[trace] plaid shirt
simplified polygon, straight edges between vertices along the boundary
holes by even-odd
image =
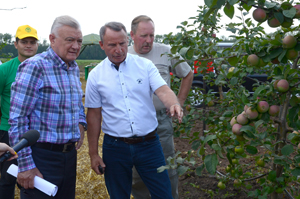
[[[83,93],[81,88],[80,75],[79,69],[75,61],[69,63],[69,69],[64,61],[49,47],[46,51],[24,61],[18,68],[16,79],[11,88],[11,102],[9,123],[11,127],[9,131],[10,143],[13,146],[18,143],[22,135],[30,129],[34,129],[40,132],[40,137],[38,142],[46,142],[59,144],[66,143],[70,141],[77,142],[80,138],[79,122],[86,122],[82,98]],[[26,147],[18,152],[18,156],[19,172],[30,170],[36,167],[32,158],[30,147]]]

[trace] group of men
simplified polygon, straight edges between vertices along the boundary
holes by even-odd
[[[18,152],[18,171],[17,182],[22,199],[43,198],[53,198],[34,188],[34,177],[38,176],[58,186],[58,191],[54,198],[75,198],[77,151],[83,143],[84,131],[87,130],[91,167],[98,174],[104,174],[106,186],[111,199],[130,198],[131,193],[136,199],[149,198],[178,198],[178,177],[175,169],[158,173],[157,168],[166,164],[166,159],[175,154],[173,139],[172,117],[176,117],[180,123],[183,116],[183,106],[191,86],[193,78],[193,74],[189,65],[184,62],[172,67],[178,60],[170,60],[164,53],[170,53],[170,46],[154,43],[154,23],[151,18],[143,15],[137,17],[132,21],[130,34],[135,44],[128,49],[128,38],[125,26],[118,22],[109,22],[100,28],[100,46],[108,56],[90,72],[87,82],[85,94],[85,105],[87,112],[86,117],[82,101],[83,93],[81,87],[79,68],[75,61],[79,54],[82,43],[82,35],[80,25],[75,19],[69,16],[60,16],[54,20],[49,37],[50,46],[45,52],[35,55],[38,47],[38,39],[36,30],[28,25],[19,27],[16,36],[15,46],[18,51],[18,57],[0,66],[1,123],[0,128],[0,141],[13,146],[18,143],[23,134],[29,130],[34,129],[40,132],[40,137],[36,144],[30,147],[26,147]],[[1,166],[0,197],[13,198],[15,181],[6,179],[5,173],[10,162],[3,162]],[[177,96],[170,88],[170,72],[183,79]],[[98,142],[101,131],[104,133],[103,154],[101,159],[98,150]],[[11,187],[9,194],[7,187]],[[9,150],[1,145],[4,150]]]

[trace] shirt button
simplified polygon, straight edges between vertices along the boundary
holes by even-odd
[[[121,84],[124,85],[124,83]]]
[[[124,97],[127,98],[127,96]]]
[[[128,109],[129,111],[131,110],[129,109]]]
[[[131,123],[134,124],[134,122]]]

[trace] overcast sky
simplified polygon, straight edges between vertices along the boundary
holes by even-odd
[[[131,22],[133,18],[141,14],[150,16],[154,21],[156,28],[156,34],[166,34],[177,31],[176,28],[181,22],[187,20],[189,17],[196,16],[199,3],[203,3],[203,0],[188,0],[184,1],[166,0],[153,0],[149,1],[133,0],[84,0],[80,1],[74,0],[52,0],[48,1],[40,0],[16,0],[6,1],[2,0],[0,4],[0,9],[9,9],[27,7],[24,9],[17,9],[10,11],[4,10],[0,10],[0,18],[1,20],[0,33],[9,33],[14,36],[18,27],[18,26],[27,24],[37,29],[39,40],[48,39],[50,29],[55,18],[61,15],[69,15],[78,20],[81,25],[83,35],[94,33],[98,34],[100,27],[110,21],[117,21],[123,23],[129,32]]]
[[[19,26],[28,24],[38,30],[38,36],[42,42],[45,38],[48,42],[48,38],[53,21],[57,16],[64,15],[69,15],[78,20],[81,25],[83,35],[94,33],[98,34],[100,27],[110,21],[117,21],[122,23],[126,26],[128,33],[130,30],[130,25],[133,18],[141,14],[150,16],[153,20],[155,24],[155,34],[167,34],[171,32],[178,32],[177,26],[182,22],[189,18],[198,15],[197,11],[199,4],[203,5],[204,0],[187,0],[183,1],[171,0],[153,0],[149,1],[133,0],[84,0],[80,1],[74,0],[52,0],[48,1],[40,0],[1,0],[0,7],[0,33],[9,33],[14,36],[18,27]],[[223,35],[228,36],[231,34],[224,31],[217,33],[217,37]],[[221,22],[229,23],[230,19],[225,15]],[[24,8],[22,7],[27,7],[23,9],[5,10],[2,9]],[[268,32],[276,30],[270,28],[265,30]],[[299,25],[299,21],[293,20]],[[263,25],[267,26],[266,21]]]

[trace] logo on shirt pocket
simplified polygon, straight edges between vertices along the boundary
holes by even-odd
[[[142,79],[137,79],[137,83],[140,84],[142,84]]]

